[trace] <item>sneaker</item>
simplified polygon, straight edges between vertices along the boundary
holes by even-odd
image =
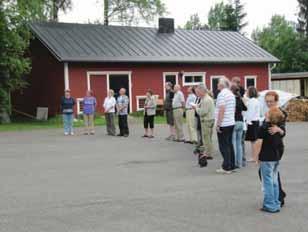
[[[67,136],[70,134],[67,132],[65,132],[64,135]]]
[[[171,135],[167,137],[166,140],[173,140],[175,138],[173,137],[175,136]]]
[[[73,136],[74,134],[74,132],[70,132],[70,135]]]
[[[219,169],[218,170],[217,168],[216,173],[223,174],[232,174],[232,171],[228,171],[221,168]]]
[[[268,213],[273,213],[271,214],[278,213],[281,211],[278,209],[274,211],[272,211],[263,207],[263,208],[260,209],[260,211]]]

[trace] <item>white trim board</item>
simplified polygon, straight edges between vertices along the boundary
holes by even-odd
[[[183,74],[182,81],[182,86],[192,86],[202,84],[206,84],[205,80],[206,78],[206,72],[186,72]],[[202,82],[190,83],[185,83],[185,76],[202,76]]]
[[[244,78],[245,84],[244,82],[245,86],[245,89],[247,89],[247,79],[254,79],[255,86],[253,87],[257,88],[257,76],[255,75],[246,75]]]
[[[87,89],[89,90],[91,89],[91,85],[90,80],[91,75],[106,75],[106,80],[107,92],[109,91],[110,87],[110,75],[128,75],[129,87],[129,94],[130,92],[129,101],[130,101],[129,108],[130,108],[129,111],[132,112],[132,94],[133,96],[132,89],[132,71],[87,71]]]
[[[68,64],[66,61],[64,64],[64,89],[67,90],[69,89],[69,69]]]
[[[165,89],[166,85],[165,87],[166,81],[166,76],[169,75],[174,75],[176,78],[176,84],[178,84],[178,74],[180,73],[176,72],[163,72],[163,96],[165,100],[166,95],[166,91]]]
[[[77,115],[79,115],[83,113],[80,109],[80,104],[83,100],[83,98],[77,98],[76,101],[77,105],[76,103],[77,107]]]
[[[268,89],[271,90],[272,88],[272,75],[271,68],[271,64],[268,64]]]

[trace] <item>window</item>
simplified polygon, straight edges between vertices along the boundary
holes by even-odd
[[[255,87],[256,88],[257,88],[257,84],[256,79],[258,77],[254,76],[245,76],[245,89],[249,88],[251,86]]]
[[[146,96],[136,96],[137,104],[137,111],[140,111],[144,110],[145,100],[146,100]],[[159,95],[153,95],[157,100],[159,97]]]
[[[217,98],[218,92],[218,83],[220,78],[224,78],[226,76],[220,75],[216,75],[218,76],[211,76],[211,90],[215,99]]]
[[[205,73],[185,73],[183,76],[183,86],[187,86],[196,85],[203,83],[205,83]]]
[[[83,114],[83,98],[78,98],[76,99],[77,107],[77,114],[80,115],[78,114]]]

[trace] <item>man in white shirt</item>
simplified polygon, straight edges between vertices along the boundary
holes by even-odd
[[[180,85],[175,85],[174,88],[174,96],[172,101],[172,105],[174,118],[174,122],[176,133],[176,137],[174,141],[179,142],[184,142],[183,123],[183,110],[185,106],[185,103],[184,94],[182,93]]]
[[[111,136],[115,136],[116,135],[115,122],[115,111],[116,101],[114,97],[114,92],[111,88],[108,92],[108,96],[105,98],[103,106],[104,108],[106,123],[107,134]]]
[[[235,123],[235,110],[236,102],[235,97],[229,88],[230,88],[230,84],[229,80],[225,78],[221,78],[218,84],[218,88],[220,92],[218,95],[216,103],[215,116],[217,134],[219,146],[219,149],[223,157],[223,163],[221,168],[217,170],[217,173],[231,174],[235,167],[234,158],[234,151],[232,141],[232,136]]]

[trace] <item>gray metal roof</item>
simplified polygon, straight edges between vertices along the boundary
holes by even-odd
[[[276,73],[272,74],[271,79],[274,80],[291,79],[308,79],[308,72],[296,72],[292,73]]]
[[[173,34],[163,33],[158,33],[157,28],[134,27],[120,26],[109,26],[90,24],[50,23],[31,23],[30,27],[35,36],[61,61],[104,62],[144,62],[167,63],[175,62],[184,63],[270,63],[279,62],[279,60],[237,32],[219,31],[207,31],[187,30],[177,29]]]

